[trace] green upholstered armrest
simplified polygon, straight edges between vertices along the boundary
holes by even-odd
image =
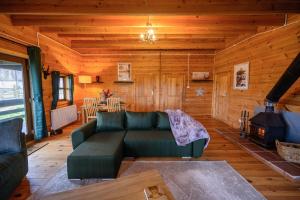
[[[205,139],[201,139],[196,141],[195,141],[191,144],[193,144],[193,157],[198,158],[196,157],[200,157],[202,155],[206,140]]]
[[[72,132],[71,136],[73,149],[77,148],[77,146],[78,146],[94,133],[96,129],[97,120],[95,119],[94,119],[83,125],[77,129]]]

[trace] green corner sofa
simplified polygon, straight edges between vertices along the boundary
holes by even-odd
[[[68,156],[67,161],[68,179],[98,178],[116,178],[123,157],[201,157],[205,143],[205,139],[202,139],[185,146],[177,146],[171,130],[167,113],[161,112],[119,112],[109,113],[97,112],[97,119],[93,120],[73,131],[71,137],[74,151]]]

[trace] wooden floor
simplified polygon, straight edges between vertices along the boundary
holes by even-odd
[[[281,200],[300,199],[300,184],[293,183],[288,180],[252,156],[235,144],[226,139],[215,131],[215,128],[227,126],[225,124],[216,120],[199,118],[208,130],[211,136],[211,141],[203,156],[199,160],[225,160],[243,176],[259,191],[268,199]],[[43,148],[29,156],[29,171],[26,178],[24,180],[14,193],[11,199],[25,199],[28,197],[49,179],[66,162],[66,158],[72,149],[69,135],[71,130],[72,130],[81,124],[76,124],[66,127],[63,134],[55,136],[45,139],[49,144]],[[151,158],[157,160],[164,160],[168,158]],[[138,160],[142,160],[145,158],[141,158]]]

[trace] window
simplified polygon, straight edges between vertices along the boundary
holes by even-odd
[[[24,99],[30,99],[30,87],[28,79],[29,77],[28,71],[26,67],[26,60],[19,58],[6,55],[0,53],[0,121],[5,120],[16,118],[23,118],[22,132],[26,134],[26,139],[30,140],[33,138],[32,127],[32,119],[31,106],[29,102]]]
[[[68,100],[69,98],[68,99],[69,92],[69,88],[68,84],[69,86],[67,79],[68,81],[68,78],[64,76],[60,76],[59,83],[59,100]]]
[[[24,95],[23,80],[22,64],[0,60],[0,121],[13,118],[18,117],[24,118],[25,116]]]

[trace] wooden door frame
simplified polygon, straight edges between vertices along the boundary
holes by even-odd
[[[153,100],[153,110],[155,110],[159,108],[159,87],[158,89],[159,85],[158,78],[159,74],[157,73],[152,72],[150,73],[138,73],[134,74],[134,108],[136,111],[136,104],[137,100],[136,94],[137,96],[136,87],[136,77],[139,76],[149,76],[149,75],[153,76],[153,92],[152,96]]]
[[[227,97],[229,97],[230,89],[230,71],[224,71],[216,73],[214,75],[213,94],[213,96],[212,105],[213,105],[212,110],[212,114],[213,118],[216,118],[216,114],[217,102],[216,97],[217,99],[217,76],[219,76],[223,74],[223,75],[225,74],[228,78],[227,93]],[[228,98],[228,102],[229,104],[229,100]],[[228,112],[228,107],[227,110]]]
[[[165,87],[163,83],[163,78],[164,80],[165,75],[173,75],[177,76],[182,75],[183,77],[183,86],[182,91],[181,102],[180,109],[182,109],[184,102],[186,94],[186,73],[182,73],[168,72],[162,72],[160,77],[160,81],[159,96],[160,97],[159,104],[159,109],[160,111],[164,111],[164,107],[165,101],[164,94],[162,93],[163,91],[163,87]]]
[[[31,102],[31,91],[30,84],[29,71],[28,60],[24,58],[17,57],[10,55],[0,53],[0,59],[3,60],[18,63],[22,65],[23,66],[22,70],[23,76],[24,99],[25,112],[27,127],[26,141],[29,141],[34,139],[34,135],[32,131],[33,129],[33,120]],[[29,101],[26,100],[29,99]]]

